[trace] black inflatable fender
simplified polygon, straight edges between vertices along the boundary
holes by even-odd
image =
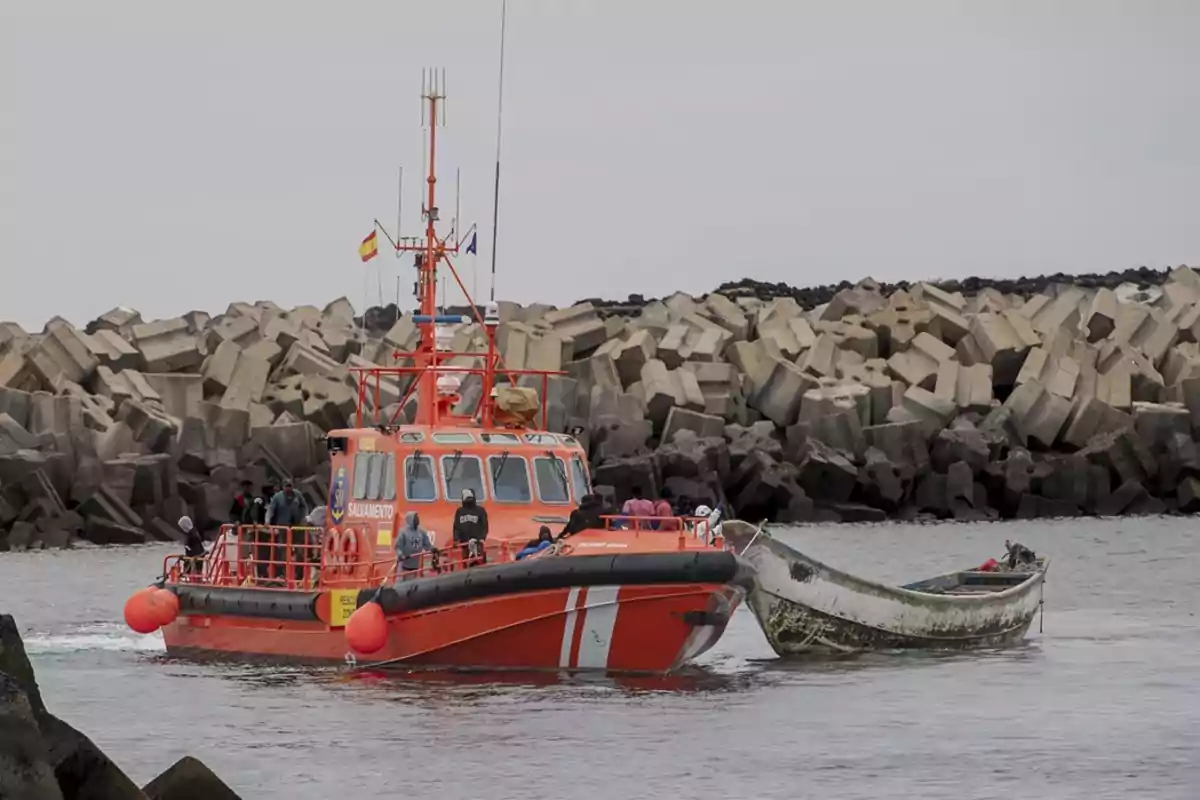
[[[703,583],[732,584],[749,590],[753,577],[753,568],[732,553],[721,551],[695,551],[582,556],[544,557],[503,564],[478,566],[454,572],[405,581],[379,589],[361,589],[358,598],[359,607],[377,597],[386,614],[418,610],[462,601],[518,592],[602,585],[637,585]]]

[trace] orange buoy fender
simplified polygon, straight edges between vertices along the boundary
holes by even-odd
[[[353,651],[365,654],[375,653],[384,647],[387,641],[388,634],[386,616],[379,602],[371,601],[356,609],[347,622],[345,628],[346,642]]]
[[[153,614],[149,602],[150,596],[158,590],[154,587],[146,587],[135,592],[127,601],[124,607],[124,617],[127,625],[136,632],[144,634],[152,633],[160,627]]]
[[[166,626],[175,621],[179,612],[179,601],[174,592],[164,588],[159,588],[147,596],[147,607],[153,621],[160,626]]]

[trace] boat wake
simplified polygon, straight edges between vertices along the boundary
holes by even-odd
[[[132,632],[124,625],[119,623],[103,622],[79,625],[68,631],[50,634],[31,632],[24,636],[25,649],[31,654],[50,655],[94,651],[125,652],[165,652],[165,646],[161,635],[144,636]]]

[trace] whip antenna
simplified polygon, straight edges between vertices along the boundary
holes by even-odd
[[[496,156],[493,206],[493,238],[491,252],[491,277],[490,300],[495,302],[497,233],[498,229],[498,197],[500,177],[500,165],[503,95],[504,54],[507,0],[502,0],[502,10],[500,40],[499,67],[499,77]]]

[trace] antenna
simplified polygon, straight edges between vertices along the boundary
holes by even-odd
[[[461,170],[456,167],[456,185],[455,212],[453,230],[455,235],[456,247],[461,243],[461,234],[460,227],[461,223],[460,208],[460,176]]]
[[[403,185],[403,168],[402,164],[399,169],[397,204],[397,216],[396,239],[399,242],[402,238],[402,207]],[[394,254],[399,258],[399,250]]]
[[[495,302],[496,266],[497,235],[498,225],[498,199],[500,176],[501,137],[502,127],[503,87],[504,59],[504,45],[505,41],[507,0],[502,0],[502,9],[500,45],[497,125],[496,161],[493,206],[493,236],[491,258],[491,278],[490,301]]]

